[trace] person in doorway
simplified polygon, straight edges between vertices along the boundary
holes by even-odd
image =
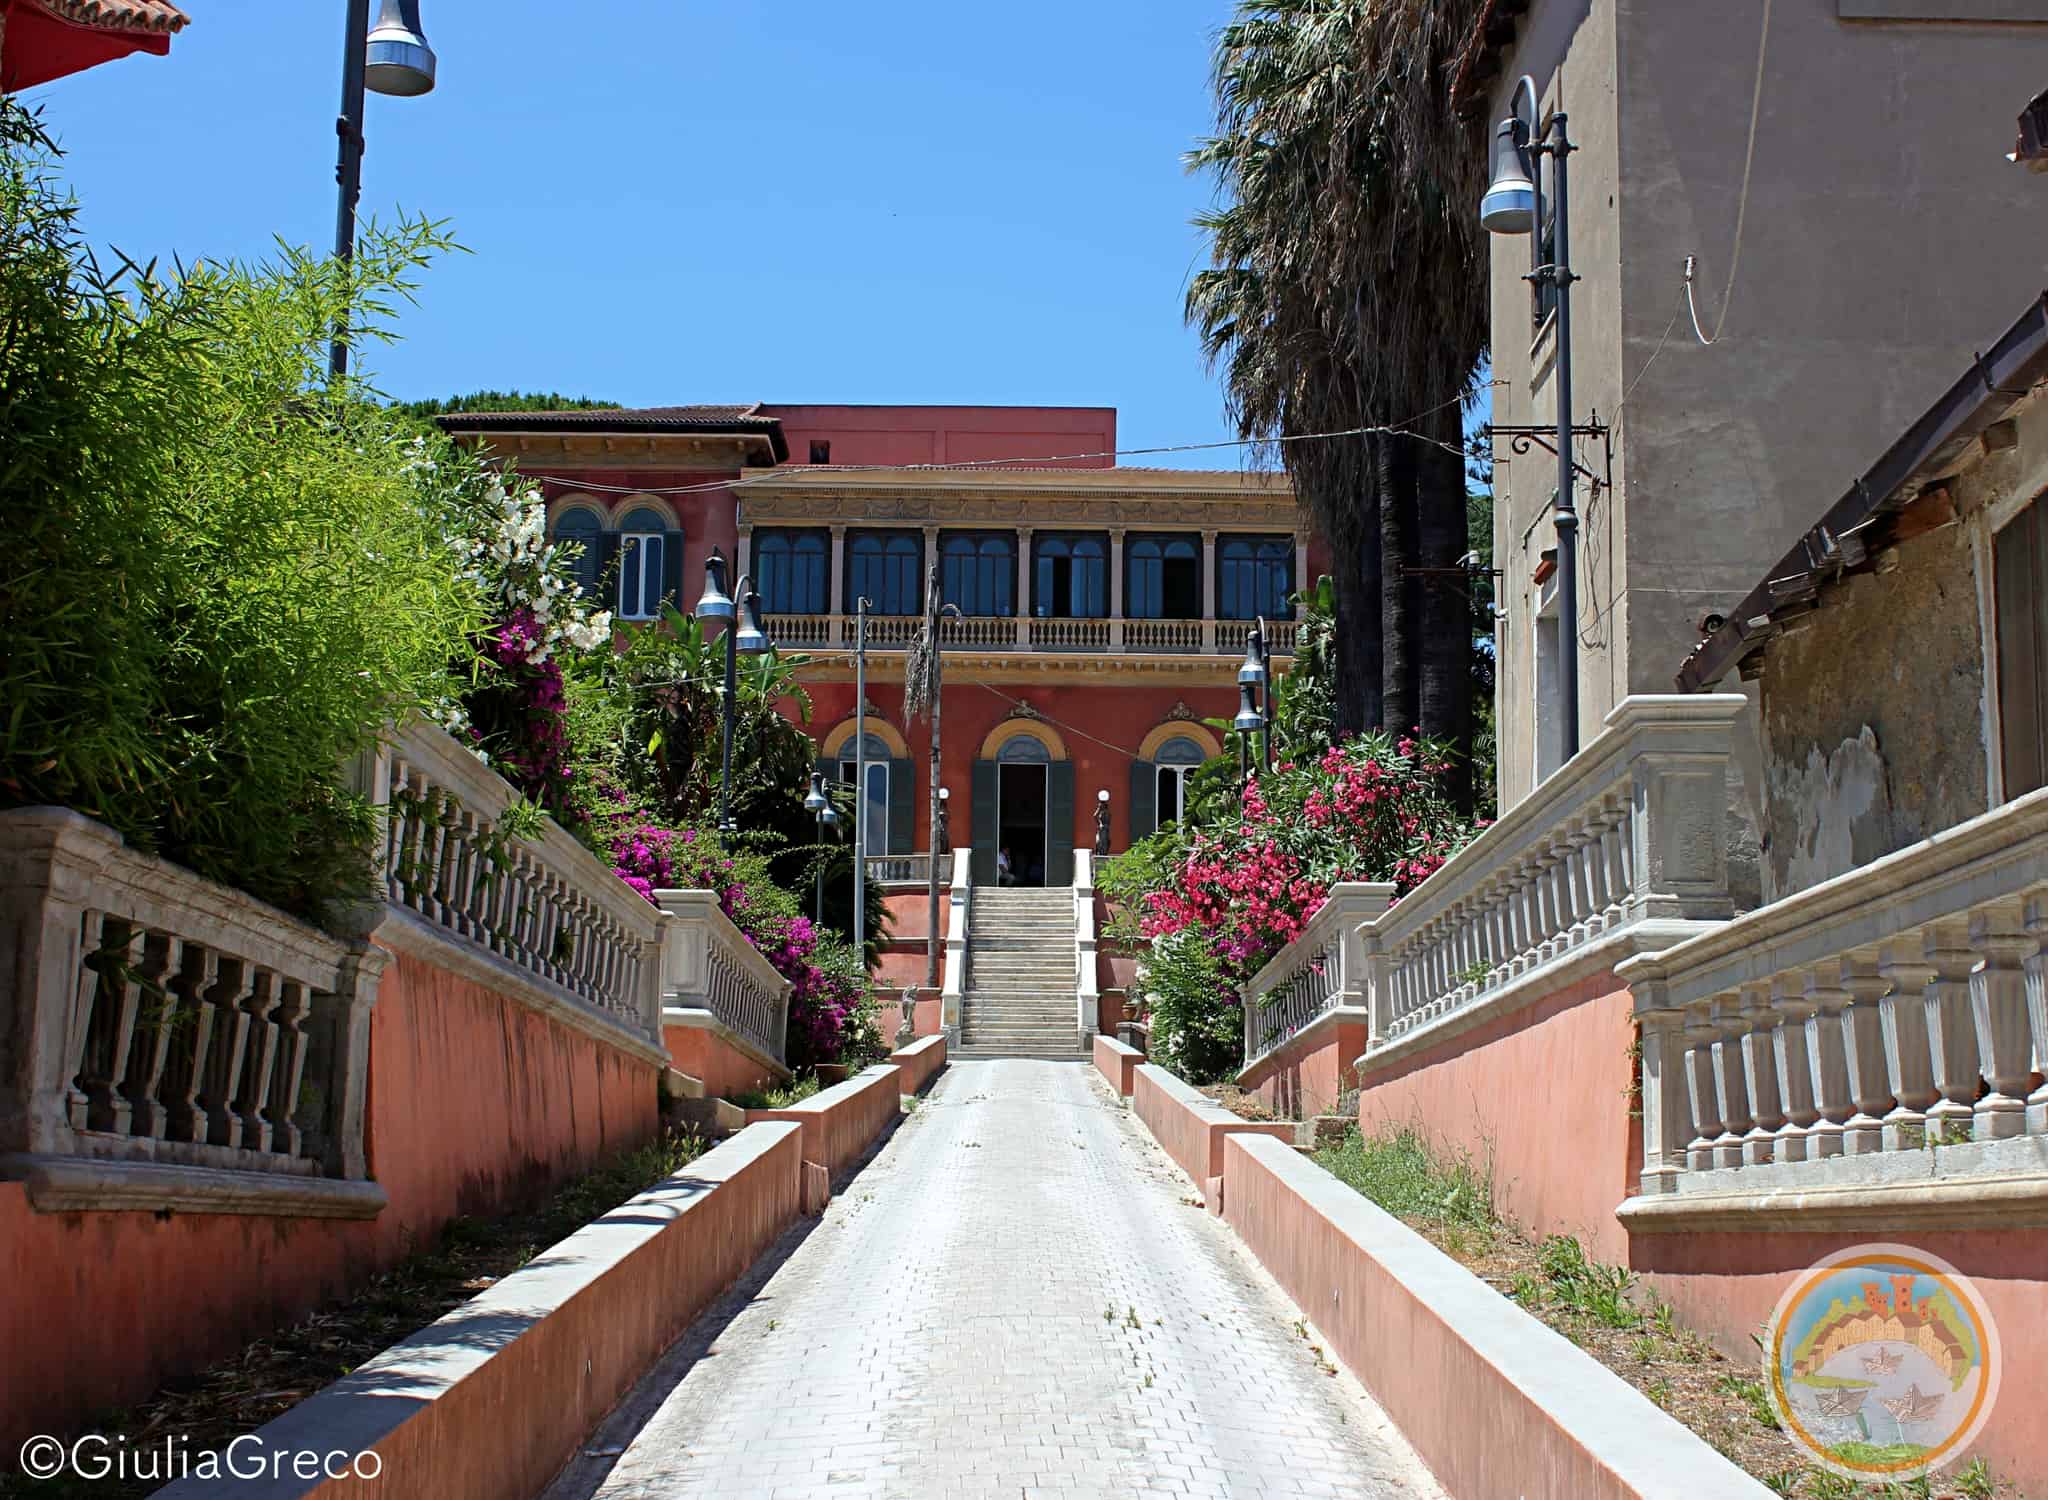
[[[1008,887],[1018,884],[1014,871],[1010,851],[1006,846],[999,850],[997,861],[998,882],[1000,886]]]

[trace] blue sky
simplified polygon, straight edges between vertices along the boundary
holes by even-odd
[[[1208,123],[1207,50],[1230,0],[1036,0],[1029,6],[733,0],[423,0],[423,25],[441,60],[438,90],[414,101],[369,96],[363,211],[445,216],[471,251],[433,270],[400,345],[371,356],[384,390],[407,398],[492,387],[556,389],[637,404],[714,400],[1104,404],[1119,406],[1124,447],[1227,438],[1218,392],[1179,316],[1184,283],[1201,250],[1188,220],[1210,197],[1178,158]],[[30,91],[62,138],[92,237],[138,256],[260,256],[276,236],[323,247],[331,243],[342,0],[187,0],[194,20],[165,59],[131,59]],[[1229,451],[1136,461],[1234,466]]]

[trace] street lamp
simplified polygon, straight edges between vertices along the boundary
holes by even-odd
[[[1245,680],[1241,672],[1239,682],[1240,706],[1231,726],[1240,736],[1240,759],[1241,781],[1249,781],[1251,735],[1263,728],[1265,721],[1254,701],[1252,683]]]
[[[1246,655],[1238,675],[1239,686],[1256,688],[1263,720],[1261,739],[1263,768],[1269,772],[1272,767],[1271,727],[1271,692],[1264,620],[1261,616],[1248,636]]]
[[[934,852],[939,855],[952,854],[949,821],[949,811],[950,789],[941,785],[937,793],[939,806],[934,843]]]
[[[731,836],[737,830],[730,813],[730,791],[732,746],[735,728],[737,685],[737,655],[742,652],[752,655],[767,651],[771,644],[759,621],[760,596],[752,590],[750,576],[742,574],[734,590],[740,601],[736,611],[734,598],[725,592],[725,559],[715,547],[706,562],[704,587],[693,613],[701,623],[726,622],[723,701],[719,831],[722,838]]]
[[[837,827],[840,820],[823,786],[823,774],[814,770],[810,776],[809,790],[804,800],[804,808],[813,813],[817,823],[817,841],[820,846],[818,873],[816,877],[816,923],[822,929],[824,922],[825,861],[823,850],[825,829]]]
[[[1542,190],[1530,163],[1532,156],[1550,156],[1553,162],[1553,248],[1550,263],[1533,267],[1526,280],[1554,288],[1556,300],[1555,372],[1557,483],[1552,517],[1557,535],[1560,705],[1565,760],[1579,748],[1577,641],[1576,537],[1579,523],[1574,504],[1574,464],[1571,373],[1570,287],[1575,278],[1569,267],[1567,158],[1576,148],[1568,140],[1565,110],[1555,110],[1539,130],[1536,89],[1531,78],[1525,74],[1514,87],[1507,118],[1497,128],[1491,181],[1480,205],[1480,222],[1492,233],[1506,235],[1536,234],[1540,246],[1543,229]]]
[[[337,122],[338,146],[337,179],[339,187],[335,257],[345,268],[351,263],[364,143],[362,130],[366,88],[390,96],[415,97],[433,90],[437,60],[420,27],[418,0],[383,0],[375,29],[368,27],[368,0],[347,0],[341,109]],[[349,330],[345,316],[335,329],[330,351],[330,372],[337,378],[346,373]]]
[[[1110,792],[1105,788],[1098,791],[1094,820],[1095,834],[1093,851],[1096,856],[1105,857],[1110,854]]]

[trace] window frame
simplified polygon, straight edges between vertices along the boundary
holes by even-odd
[[[1288,601],[1300,586],[1295,577],[1295,544],[1292,536],[1260,533],[1244,533],[1218,537],[1215,566],[1215,616],[1218,620],[1247,621],[1263,617],[1269,619],[1292,619],[1293,611]],[[1231,569],[1234,564],[1251,568],[1253,597],[1248,609],[1232,601]],[[1270,607],[1265,607],[1266,569],[1277,569],[1283,582]],[[1249,547],[1252,555],[1242,559],[1230,557],[1232,547]]]
[[[1128,619],[1197,619],[1202,614],[1202,542],[1198,533],[1147,532],[1127,536],[1124,551],[1124,617]],[[1193,583],[1193,610],[1187,615],[1169,614],[1166,609],[1168,594],[1166,570],[1170,562],[1185,561],[1191,564]],[[1140,585],[1140,568],[1149,561],[1156,561],[1158,580],[1156,612],[1145,613],[1144,589]],[[1190,553],[1184,560],[1168,556],[1174,546],[1186,546]],[[1146,558],[1142,550],[1149,546],[1159,551],[1156,560]]]
[[[1110,573],[1113,551],[1107,533],[1092,531],[1058,531],[1033,534],[1031,555],[1032,611],[1035,618],[1108,619],[1110,612]],[[1094,562],[1093,589],[1085,603],[1091,607],[1078,609],[1072,606],[1075,594],[1081,591],[1077,575],[1083,560]],[[1059,599],[1057,586],[1045,587],[1049,575],[1056,578],[1057,563],[1063,557],[1068,563],[1067,599]],[[1082,548],[1093,549],[1092,556],[1084,558]]]
[[[753,530],[748,563],[763,601],[762,610],[767,615],[823,616],[830,610],[830,533],[816,528],[766,527]],[[798,557],[816,558],[814,606],[797,599],[792,585],[789,599],[779,601],[774,588],[779,581],[791,585]],[[779,580],[768,572],[769,560],[776,559],[793,574],[791,579]],[[808,543],[816,550],[799,553]]]
[[[1016,588],[1019,538],[1015,532],[981,529],[965,529],[942,532],[938,542],[941,601],[959,606],[962,614],[972,618],[1015,618],[1017,611]],[[975,586],[978,591],[984,581],[980,573],[996,562],[996,553],[989,551],[992,545],[1000,550],[1001,560],[987,579],[995,596],[994,600],[964,600],[955,594],[951,567],[956,543],[969,543],[974,551],[970,562],[976,571]],[[992,610],[979,607],[984,601],[998,606]]]
[[[616,529],[619,568],[613,591],[616,617],[621,620],[643,623],[659,618],[667,558],[666,551],[672,540],[680,546],[680,532],[652,509],[644,506],[621,518]],[[628,607],[628,581],[637,583],[638,612]],[[651,537],[662,544],[649,550],[643,543]],[[651,601],[647,598],[650,569],[653,575]]]
[[[584,600],[597,601],[603,583],[605,522],[603,515],[590,505],[578,503],[566,506],[553,518],[549,529],[551,541],[559,545],[564,542],[580,546],[583,550],[574,563],[565,566]],[[590,528],[587,538],[563,535],[562,526],[573,518],[586,518]]]
[[[845,556],[842,578],[846,613],[852,614],[859,598],[866,596],[873,602],[873,615],[909,617],[922,614],[922,575],[925,567],[924,540],[921,530],[904,527],[875,527],[848,531],[845,542]],[[864,559],[862,545],[872,542],[880,549],[873,554],[875,565],[884,570],[884,586],[860,588],[857,571]],[[887,578],[887,572],[901,567],[904,559],[908,558],[909,573],[904,579]],[[897,582],[904,584],[904,598],[891,598],[892,590]]]

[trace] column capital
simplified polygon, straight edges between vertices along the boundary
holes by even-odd
[[[842,523],[836,523],[829,526],[829,533],[832,540],[836,542],[843,542],[848,530],[847,524]]]

